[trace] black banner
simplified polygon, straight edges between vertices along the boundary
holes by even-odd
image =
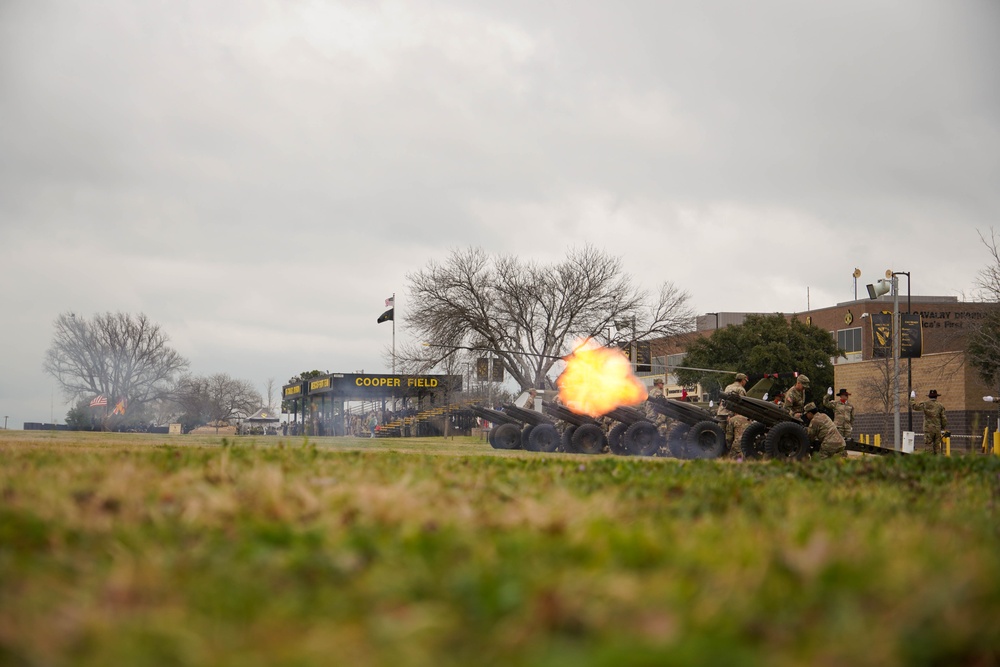
[[[900,358],[920,358],[922,351],[922,331],[921,316],[917,314],[900,314]],[[873,357],[885,357],[889,358],[893,357],[892,324],[893,315],[887,313],[871,314],[873,334],[873,340],[872,351]]]
[[[485,382],[489,380],[489,376],[490,360],[487,358],[479,358],[476,362],[476,372],[477,380],[481,382]]]
[[[503,362],[499,359],[493,359],[492,362],[492,378],[491,378],[493,382],[504,382],[504,367]]]
[[[635,372],[640,373],[648,373],[652,372],[651,359],[651,349],[649,341],[639,342],[636,345],[636,365]]]

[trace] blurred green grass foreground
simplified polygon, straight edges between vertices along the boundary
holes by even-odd
[[[375,440],[278,438],[259,439],[3,431],[0,442],[0,665],[640,665],[1000,665],[1000,460],[990,457],[853,458],[846,462],[742,463],[497,452],[474,439]]]

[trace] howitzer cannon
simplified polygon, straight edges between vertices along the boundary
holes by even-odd
[[[561,441],[563,450],[567,452],[589,454],[598,454],[604,451],[604,447],[609,443],[599,422],[588,416],[575,413],[563,405],[556,403],[543,403],[543,411],[556,419],[566,423],[566,427],[562,434]]]
[[[802,420],[790,414],[775,404],[762,400],[731,393],[724,395],[725,407],[733,412],[747,417],[753,421],[745,430],[741,440],[741,445],[745,458],[760,458],[766,455],[771,458],[800,459],[805,458],[818,449],[818,443],[810,443],[806,427]],[[899,451],[865,444],[849,439],[845,441],[847,450],[871,454],[884,455],[903,454]]]
[[[539,412],[507,404],[503,409],[506,414],[522,421],[524,426],[521,432],[522,447],[528,451],[545,452],[553,452],[557,450],[560,444],[560,435],[552,420]]]
[[[743,433],[740,443],[745,458],[762,458],[765,454],[772,458],[791,458],[802,459],[809,455],[811,447],[804,422],[773,403],[763,400],[740,395],[735,393],[728,393],[723,395],[724,407],[735,413],[749,418],[752,422]]]
[[[677,458],[687,459],[696,458],[718,458],[726,453],[727,447],[725,430],[719,423],[715,414],[699,406],[674,399],[661,398],[649,400],[649,405],[657,412],[678,422],[668,433],[668,451]]]
[[[487,440],[494,449],[518,449],[522,447],[522,431],[524,427],[524,422],[506,413],[488,408],[473,405],[468,408],[472,413],[493,424],[487,436]]]
[[[643,412],[633,407],[621,406],[609,412],[604,416],[619,422],[612,427],[608,434],[608,442],[610,450],[614,453],[620,455],[630,455],[653,456],[659,454],[661,448],[665,443],[660,436],[656,426],[648,420]]]

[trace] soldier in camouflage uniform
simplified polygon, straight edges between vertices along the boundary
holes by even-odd
[[[804,406],[802,415],[808,426],[807,432],[810,441],[820,441],[819,459],[836,458],[846,458],[846,444],[843,437],[831,419],[825,414],[819,412],[815,403],[811,402]]]
[[[832,393],[832,389],[830,387],[828,396],[824,401],[824,406],[834,412],[834,423],[845,440],[851,439],[853,427],[854,415],[854,406],[848,401],[850,394],[846,388],[841,388],[837,395],[838,400],[834,400]]]
[[[649,391],[647,400],[643,405],[644,412],[647,420],[654,424],[657,428],[659,435],[665,439],[667,438],[673,421],[651,407],[649,403],[652,400],[662,400],[664,396],[663,388],[664,382],[661,378],[655,379],[653,388]]]
[[[805,397],[805,391],[810,385],[810,379],[806,376],[801,374],[796,377],[796,384],[785,392],[784,409],[794,416],[799,416],[804,413]]]
[[[529,396],[524,405],[523,408],[527,410],[535,410],[535,402],[537,391],[532,387],[529,391]]]
[[[726,408],[724,402],[724,395],[716,414],[726,418],[726,440],[730,447],[729,458],[736,459],[744,458],[741,448],[741,440],[743,433],[752,421],[743,415],[735,414]],[[736,394],[740,396],[747,396],[745,386],[749,377],[743,373],[737,373],[734,382],[725,387],[724,394]]]
[[[910,401],[911,409],[923,412],[924,416],[924,435],[925,449],[930,449],[934,455],[940,454],[942,447],[942,431],[947,428],[947,420],[944,406],[937,402],[937,398],[941,395],[935,390],[930,390],[927,401],[917,403],[912,393]]]

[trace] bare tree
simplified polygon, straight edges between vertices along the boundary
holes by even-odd
[[[982,232],[977,230],[981,241],[987,249],[991,258],[991,263],[979,271],[974,284],[979,297],[986,301],[1000,302],[1000,251],[996,231],[991,227],[989,240],[984,236]]]
[[[978,321],[975,327],[968,335],[967,352],[969,362],[976,370],[979,376],[987,386],[996,387],[1000,384],[1000,310],[987,313],[984,319]],[[975,285],[978,297],[987,302],[996,303],[1000,302],[1000,252],[996,231],[991,227],[988,240],[982,232],[978,232],[981,240],[990,255],[991,262],[978,273]]]
[[[581,339],[590,338],[610,344],[614,322],[629,321],[630,341],[672,335],[692,329],[693,311],[686,305],[690,296],[670,283],[664,283],[655,298],[634,286],[631,277],[623,271],[621,260],[593,247],[569,250],[565,260],[546,266],[508,255],[492,257],[479,247],[453,251],[443,264],[432,262],[424,269],[407,276],[413,305],[405,319],[417,335],[433,347],[421,349],[418,345],[405,346],[397,359],[410,369],[427,369],[449,359],[448,350],[467,349],[487,351],[496,356],[521,388],[550,386],[549,369]]]
[[[168,396],[176,377],[188,367],[188,361],[168,345],[168,336],[143,314],[135,315],[120,313],[97,315],[92,320],[70,313],[61,314],[54,323],[55,331],[52,342],[46,353],[43,369],[57,379],[67,399],[77,400],[90,396],[103,395],[110,401],[127,400],[130,410]]]
[[[262,397],[249,381],[236,379],[222,372],[208,377],[184,377],[178,385],[176,399],[183,412],[182,422],[187,429],[206,424],[214,424],[217,428],[234,420],[245,419],[261,407]]]
[[[277,389],[276,378],[270,376],[265,383],[265,392],[267,403],[266,407],[270,409],[274,407],[274,397]]]
[[[985,319],[980,321],[969,337],[967,351],[970,365],[975,368],[979,376],[988,387],[1000,389],[1000,311],[988,313]]]
[[[863,375],[860,380],[858,393],[864,404],[874,407],[876,412],[891,414],[893,407],[893,359],[889,357],[877,357],[868,362],[871,370]]]

